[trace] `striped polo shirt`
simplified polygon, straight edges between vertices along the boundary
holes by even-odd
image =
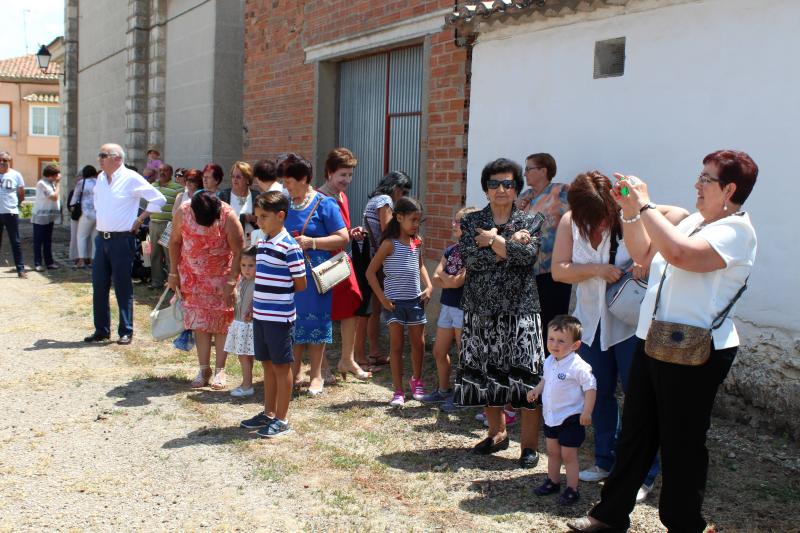
[[[275,322],[293,322],[296,318],[296,310],[294,300],[294,278],[306,277],[305,261],[303,253],[297,242],[284,228],[274,238],[258,240],[257,246],[255,287],[253,297],[253,316],[255,320]]]
[[[420,246],[418,241],[413,241],[411,246],[403,244],[399,239],[392,239],[393,253],[385,258],[383,266],[385,276],[384,283],[384,295],[391,300],[408,300],[417,298],[421,294],[420,277]]]

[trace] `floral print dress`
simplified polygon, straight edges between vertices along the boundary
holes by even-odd
[[[221,205],[220,218],[209,227],[201,226],[195,219],[190,203],[185,203],[180,207],[183,218],[181,233],[182,239],[181,257],[178,269],[180,280],[180,289],[183,297],[184,323],[185,328],[209,333],[226,334],[233,319],[234,309],[224,302],[223,291],[231,271],[233,254],[228,242],[225,230],[225,221],[230,217],[231,207],[223,202]]]

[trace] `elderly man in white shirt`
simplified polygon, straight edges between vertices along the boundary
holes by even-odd
[[[119,309],[118,344],[130,344],[133,333],[133,297],[132,266],[137,247],[136,235],[142,223],[151,213],[160,212],[167,199],[138,173],[124,166],[125,154],[120,145],[106,144],[101,147],[98,158],[101,171],[94,189],[94,199],[96,215],[96,232],[94,261],[92,265],[94,333],[85,338],[84,342],[100,342],[110,338],[110,311],[109,296],[112,281]],[[141,198],[148,202],[146,212],[137,215]]]

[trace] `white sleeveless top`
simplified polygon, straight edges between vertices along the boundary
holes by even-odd
[[[636,327],[624,323],[609,313],[606,301],[607,282],[603,278],[594,277],[576,284],[576,306],[573,315],[581,321],[583,328],[582,342],[588,345],[592,345],[599,324],[600,344],[601,350],[606,351],[611,347],[633,336],[636,331]],[[572,226],[573,247],[572,252],[572,262],[576,264],[599,264],[608,263],[610,250],[610,232],[605,232],[602,240],[596,250],[581,236],[577,227],[573,221]],[[628,266],[631,261],[631,257],[622,239],[618,247],[614,265],[619,267]]]

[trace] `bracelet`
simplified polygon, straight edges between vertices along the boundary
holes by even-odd
[[[495,236],[492,236],[488,242],[488,247],[490,247],[491,248],[496,238],[496,234]]]
[[[622,223],[629,224],[634,223],[640,220],[641,219],[641,215],[642,214],[638,213],[633,217],[627,220],[621,213],[620,218]]]
[[[169,277],[178,277],[178,274],[173,273],[169,273],[168,276]]]
[[[317,249],[316,245],[316,241],[315,238],[312,238],[312,249],[315,250]]]

